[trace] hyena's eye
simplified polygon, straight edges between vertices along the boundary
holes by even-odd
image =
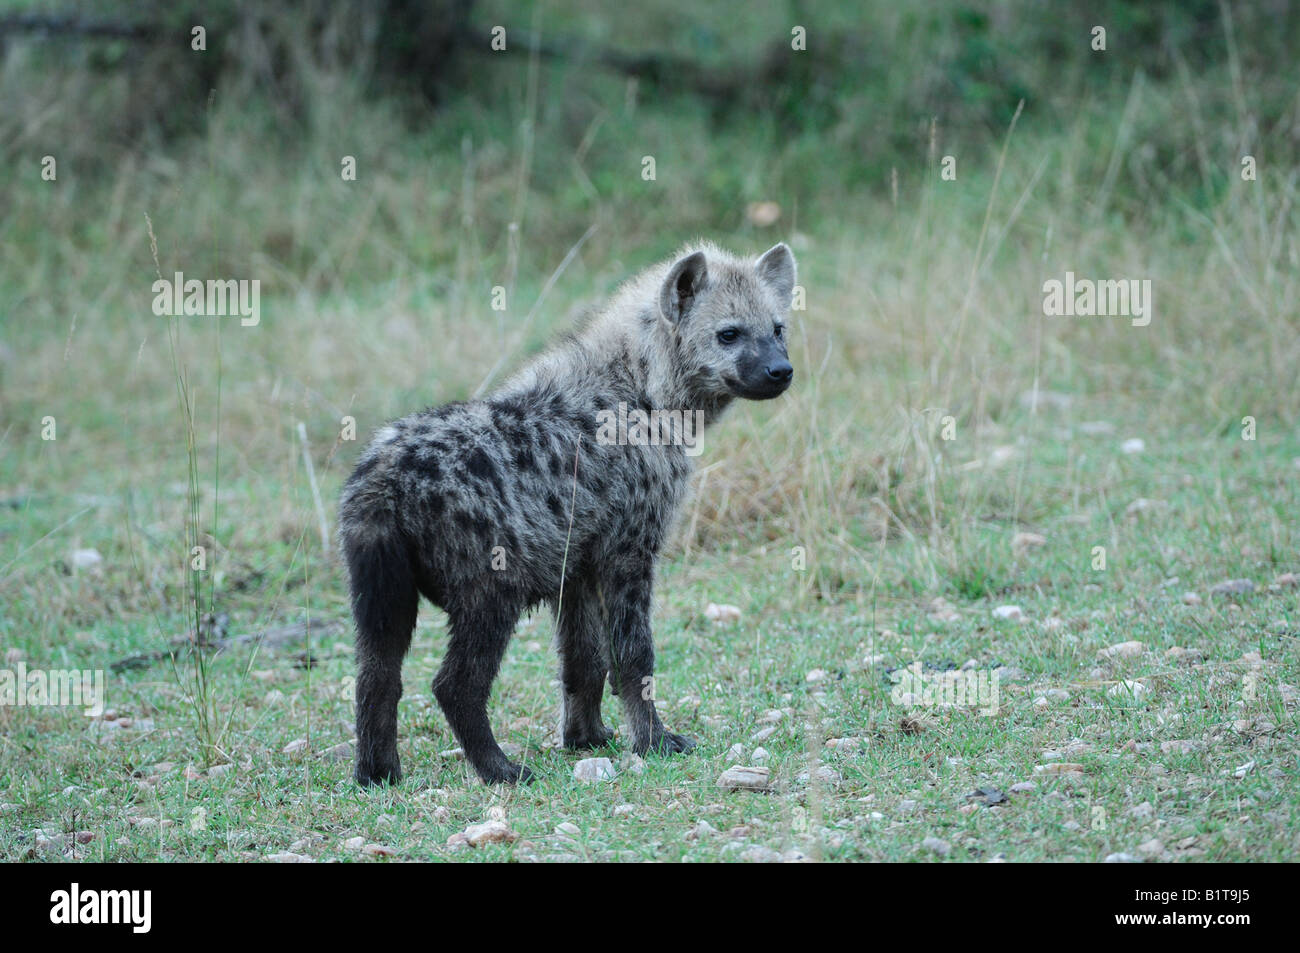
[[[783,325],[778,324],[774,326],[774,337],[779,340],[783,335],[784,327]]]
[[[718,332],[717,337],[718,341],[723,344],[730,344],[738,340],[740,333],[739,329],[733,328],[729,328]]]

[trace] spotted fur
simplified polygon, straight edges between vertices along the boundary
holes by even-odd
[[[569,748],[601,747],[613,737],[600,716],[605,681],[622,702],[625,738],[633,752],[685,752],[693,743],[663,727],[649,688],[655,665],[650,622],[653,569],[693,472],[685,438],[648,446],[601,439],[602,412],[676,410],[714,422],[735,397],[766,399],[782,394],[792,378],[783,329],[795,282],[795,259],[781,243],[756,260],[738,258],[709,245],[694,246],[628,282],[588,324],[534,361],[489,397],[410,414],[381,428],[361,456],[342,494],[339,535],[349,571],[357,638],[357,779],[364,784],[400,780],[396,719],[403,659],[409,647],[421,595],[448,613],[450,638],[432,689],[470,763],[486,783],[529,780],[530,769],[507,759],[490,731],[486,703],[504,651],[521,613],[546,602],[555,616],[563,688],[562,741]]]

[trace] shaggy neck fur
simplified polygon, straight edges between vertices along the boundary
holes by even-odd
[[[699,249],[707,253],[711,275],[744,267],[743,263],[728,253],[709,244],[686,246],[673,257],[637,275],[621,287],[602,310],[577,336],[584,349],[596,355],[602,366],[621,363],[639,392],[644,393],[653,410],[703,411],[705,424],[712,424],[735,399],[717,380],[701,377],[694,368],[684,367],[676,357],[679,345],[678,330],[659,312],[658,293],[674,261]]]

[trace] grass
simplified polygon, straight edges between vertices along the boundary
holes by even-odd
[[[455,104],[433,132],[407,135],[386,107],[342,98],[302,142],[263,148],[275,126],[264,103],[215,97],[202,134],[161,151],[110,156],[99,179],[61,170],[58,188],[11,187],[0,292],[16,309],[0,318],[0,647],[8,667],[107,669],[109,721],[68,709],[0,707],[0,859],[519,859],[1100,860],[1113,853],[1168,860],[1288,860],[1298,848],[1297,658],[1300,482],[1295,169],[1266,163],[1253,183],[1235,174],[1252,113],[1210,114],[1230,71],[1121,82],[1066,111],[1025,111],[1012,130],[916,147],[893,195],[836,145],[820,158],[805,139],[782,145],[764,123],[716,127],[689,103],[646,103],[629,116],[623,84],[599,78],[579,86],[590,113],[529,95],[526,64],[503,76],[501,113]],[[707,438],[694,496],[660,574],[655,622],[663,720],[701,742],[692,756],[650,760],[604,784],[574,780],[575,756],[549,746],[559,704],[548,617],[522,621],[490,706],[499,739],[518,746],[541,778],[526,789],[485,789],[466,768],[428,688],[444,645],[444,617],[426,606],[406,668],[400,724],[405,780],[397,789],[363,792],[350,780],[351,632],[341,567],[322,545],[300,426],[327,511],[365,435],[393,415],[474,393],[505,354],[512,368],[627,275],[697,231],[744,252],[791,240],[808,300],[791,327],[797,386],[775,405],[737,407]],[[262,279],[262,324],[185,317],[169,328],[148,309],[154,271]],[[1153,280],[1156,314],[1145,329],[1122,317],[1044,318],[1041,284],[1064,274]],[[909,664],[1000,673],[998,710],[897,704],[895,682]],[[1175,108],[1213,132],[1210,156],[1176,148],[1188,186],[1142,144]],[[724,793],[716,778],[763,746],[773,791]],[[447,840],[492,816],[505,819],[519,839],[474,849]],[[673,146],[658,183],[642,182],[632,132]],[[355,189],[339,181],[332,157],[370,143]],[[780,201],[776,225],[749,222],[745,201]],[[551,275],[591,224],[598,226],[528,319]],[[1141,656],[1107,662],[1097,652],[1128,640],[1144,644]],[[518,126],[539,102],[529,167]],[[706,620],[708,602],[738,605],[738,622]],[[195,653],[193,641],[223,634],[250,640]],[[114,672],[113,662],[169,648],[177,653]],[[536,81],[551,89],[579,79],[550,65]],[[958,180],[940,180],[938,156],[957,150]],[[1251,593],[1211,596],[1213,585],[1244,577]],[[192,546],[208,550],[201,579],[189,571]],[[986,807],[966,795],[997,789],[1008,800]],[[490,309],[495,284],[507,287],[507,311]],[[73,552],[94,548],[103,561],[82,568]],[[1002,605],[1018,605],[1027,621],[996,619]],[[1285,155],[1277,139],[1253,144],[1262,155]],[[1061,761],[1082,765],[1061,775],[1034,770]],[[56,418],[57,440],[40,439],[45,416]]]

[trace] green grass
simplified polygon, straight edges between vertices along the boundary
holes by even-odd
[[[205,772],[185,689],[166,663],[109,677],[109,706],[152,727],[114,731],[99,741],[79,711],[0,708],[5,825],[0,857],[57,859],[58,848],[37,849],[31,831],[95,830],[77,856],[110,859],[250,859],[288,851],[318,859],[358,859],[344,842],[357,836],[408,859],[722,859],[759,847],[826,859],[925,858],[924,838],[942,837],[958,859],[1095,860],[1158,839],[1174,858],[1285,860],[1294,855],[1297,824],[1295,739],[1297,588],[1268,588],[1296,553],[1296,446],[1211,438],[1121,457],[1114,437],[1074,437],[1043,456],[1041,483],[1068,480],[1069,457],[1092,458],[1096,469],[1082,505],[1044,503],[1030,523],[1048,542],[1016,557],[1010,540],[1021,524],[994,511],[973,513],[969,535],[925,581],[916,567],[937,561],[930,547],[909,538],[879,543],[857,579],[830,601],[805,597],[783,541],[722,543],[667,561],[656,620],[660,662],[659,697],[666,722],[701,742],[692,756],[647,760],[644,772],[589,786],[571,777],[576,755],[549,748],[557,701],[547,618],[522,623],[495,691],[491,712],[502,741],[518,744],[541,778],[525,790],[487,790],[443,751],[456,746],[428,691],[443,645],[442,614],[426,608],[406,668],[401,747],[408,778],[398,789],[363,793],[328,749],[349,741],[352,660],[343,624],[311,635],[312,668],[295,661],[306,640],[278,651],[224,650],[209,665],[213,696],[232,720],[222,756],[226,772]],[[33,666],[99,668],[186,630],[182,614],[121,611],[141,581],[109,548],[114,536],[83,535],[109,553],[103,573],[63,575],[49,563],[30,573],[31,602],[9,603],[2,641]],[[248,579],[227,568],[218,599],[237,631],[255,631],[260,618],[346,620],[338,570],[297,546],[266,541],[241,555],[263,573]],[[917,731],[906,731],[885,670],[919,662],[943,668],[969,660],[985,670],[1004,664],[1023,673],[1001,683],[998,710],[922,708]],[[722,793],[714,782],[773,709],[783,713],[766,741],[776,790],[770,793]],[[521,839],[511,846],[450,849],[447,838],[499,810]],[[1034,775],[1045,754],[1082,740],[1084,773],[1061,780]],[[967,793],[1026,781],[1039,785],[997,806],[963,813]],[[1131,639],[1145,643],[1146,655],[1114,666],[1096,660],[1097,650]],[[1256,581],[1259,591],[1231,599],[1209,597],[1209,585],[1238,575]],[[744,617],[718,626],[702,617],[708,601],[737,603]],[[839,784],[799,783],[799,775],[824,763],[841,774]],[[1127,502],[1155,492],[1169,507],[1125,517]],[[1137,703],[1107,694],[1124,677],[1150,689]],[[992,606],[1018,604],[1032,622],[994,621]],[[961,618],[934,622],[929,601],[948,597]],[[822,746],[839,736],[862,739],[859,752],[841,756]],[[20,522],[41,526],[55,515],[35,504]],[[1090,569],[1092,545],[1107,546],[1107,570]],[[1191,665],[1165,654],[1176,645],[1203,655]],[[1065,689],[1069,698],[1034,704],[1050,689]],[[234,515],[258,504],[236,498],[225,505]],[[688,837],[701,820],[722,833]],[[304,753],[282,754],[299,737],[310,742]],[[1203,605],[1183,605],[1185,590],[1203,594]],[[151,497],[155,512],[169,506],[163,493]],[[575,824],[581,834],[555,833],[560,823]]]
[[[867,157],[871,128],[922,92],[892,74],[880,106],[855,125],[788,136],[770,119],[723,121],[689,100],[647,101],[629,112],[624,82],[556,64],[542,68],[530,166],[520,125],[530,115],[527,63],[512,62],[491,89],[448,105],[431,128],[409,131],[392,104],[367,103],[339,77],[317,77],[336,97],[298,141],[278,141],[272,103],[219,91],[202,132],[148,151],[114,147],[61,166],[58,187],[7,182],[0,321],[0,645],[5,667],[107,669],[108,707],[132,726],[110,729],[72,709],[0,707],[0,859],[237,860],[291,853],[319,860],[378,860],[347,842],[382,845],[397,859],[934,859],[926,838],[947,841],[950,860],[1099,860],[1116,853],[1170,860],[1289,860],[1298,847],[1298,588],[1277,580],[1300,570],[1300,412],[1295,168],[1265,160],[1255,183],[1235,176],[1240,150],[1288,156],[1284,122],[1250,143],[1258,101],[1234,97],[1226,66],[1138,81],[1129,70],[1075,85],[992,133],[978,121],[911,142],[893,200],[884,170],[904,145]],[[744,252],[791,240],[808,300],[790,327],[797,385],[779,403],[738,407],[707,437],[692,500],[660,571],[655,619],[660,707],[668,727],[695,737],[698,749],[592,785],[573,778],[574,755],[550,746],[559,703],[548,616],[521,623],[489,709],[500,740],[517,745],[540,779],[523,789],[485,789],[448,750],[456,746],[428,688],[445,645],[444,617],[426,606],[407,665],[399,726],[405,780],[399,788],[364,792],[351,781],[352,657],[343,568],[322,546],[297,428],[302,422],[328,513],[362,440],[388,417],[473,393],[504,354],[513,368],[630,273],[698,232]],[[262,324],[182,318],[173,361],[166,320],[149,311],[154,270],[262,279]],[[1156,315],[1146,329],[1121,318],[1044,318],[1041,284],[1069,270],[1085,276],[1153,279]],[[942,671],[1001,668],[997,711],[896,704],[891,676],[912,663]],[[311,621],[301,636],[278,646],[242,643],[204,656],[200,689],[192,651],[117,672],[112,663],[190,638],[209,611],[236,637]],[[733,763],[749,763],[765,727],[772,791],[728,794],[715,781]],[[480,848],[447,846],[449,837],[491,817],[505,818],[518,840]],[[48,123],[70,122],[89,74],[69,73]],[[884,17],[879,36],[924,51],[921,24]],[[590,224],[599,226],[529,321],[537,295]],[[783,207],[776,225],[750,223],[744,203],[772,199]],[[1199,153],[1163,116],[1214,130]],[[363,154],[355,188],[338,181],[337,154]],[[741,620],[719,625],[704,618],[708,602],[740,606]],[[1111,664],[1097,651],[1136,639],[1145,653]],[[1210,596],[1214,584],[1242,577],[1256,584],[1248,595]],[[1034,771],[1057,755],[1083,769],[1060,777]],[[937,156],[958,151],[958,181],[940,181]],[[638,159],[660,151],[660,181],[642,182]],[[0,95],[17,102],[24,73],[0,74]],[[208,570],[187,579],[194,541],[208,548]],[[1004,791],[1007,801],[988,808],[966,798],[978,788]],[[692,42],[728,60],[734,35],[715,50],[704,26]],[[177,397],[178,376],[193,412],[193,445]],[[103,562],[77,569],[72,552],[90,547]],[[490,310],[494,284],[508,287],[508,311]],[[1019,605],[1028,622],[995,619],[1000,605]],[[1139,699],[1110,692],[1126,679],[1144,686]],[[1276,77],[1247,75],[1249,89],[1274,90]],[[57,419],[57,440],[41,440],[43,417]],[[356,417],[357,442],[341,437],[344,417]],[[1244,416],[1256,418],[1257,440],[1241,439]],[[57,835],[93,831],[73,849]]]

